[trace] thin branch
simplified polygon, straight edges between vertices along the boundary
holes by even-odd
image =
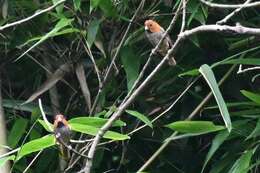
[[[86,43],[82,42],[85,50],[89,56],[94,66],[95,72],[96,72],[99,84],[99,87],[97,95],[96,94],[95,99],[90,109],[89,110],[89,114],[91,115],[93,114],[97,104],[99,98],[102,90],[103,84],[101,80],[100,73],[100,71],[97,66],[93,55],[87,41],[83,35],[82,36],[84,39],[85,42]]]
[[[113,57],[109,67],[105,75],[103,82],[103,84],[105,84],[112,70],[112,68],[114,65],[116,58],[117,58],[122,46],[126,39],[126,37],[128,34],[132,25],[135,22],[133,22],[139,12],[143,6],[145,1],[146,0],[142,0],[137,9],[132,17],[126,30],[121,41],[118,46],[115,54]]]
[[[238,13],[244,8],[246,8],[244,7],[252,1],[253,0],[248,0],[243,4],[244,5],[236,9],[231,13],[221,20],[217,22],[217,24],[221,24],[219,25],[226,23],[227,23],[228,20],[232,17]]]
[[[226,8],[234,9],[239,8],[243,6],[245,7],[242,8],[246,8],[260,6],[260,2],[254,2],[250,3],[245,6],[244,5],[245,4],[224,4],[212,3],[208,1],[204,0],[201,0],[199,1],[210,7],[215,8],[223,8],[228,9]]]
[[[53,129],[50,122],[48,120],[44,112],[42,105],[41,99],[39,97],[38,101],[40,110],[43,117],[43,119],[48,127],[49,131],[53,131]]]
[[[82,37],[84,38],[85,44],[83,42],[83,45],[85,49],[85,50],[89,56],[94,66],[94,68],[96,72],[99,84],[99,88],[100,88],[104,87],[102,85],[100,74],[100,71],[97,66],[93,55],[91,51],[90,47],[87,41],[83,35]]]
[[[151,61],[151,58],[153,57],[149,57],[138,76],[131,88],[127,95],[122,102],[123,103],[128,99],[138,84],[142,78],[143,76],[145,71],[149,65]]]
[[[76,140],[70,139],[71,144],[72,143],[76,143],[79,144],[80,143],[84,143],[93,141],[93,139],[80,140]]]
[[[43,150],[40,150],[30,163],[25,169],[23,172],[24,173],[26,173],[31,166],[36,160],[40,155],[41,154]]]
[[[53,9],[59,5],[65,2],[67,0],[61,0],[51,6],[47,8],[42,10],[36,11],[33,15],[18,21],[4,25],[5,26],[0,27],[0,31],[1,31],[7,28],[12,27],[16,25],[18,25],[28,21],[42,14],[52,10]]]
[[[186,0],[183,0],[182,3],[182,10],[183,8],[182,15],[182,23],[180,32],[183,32],[185,28],[186,14]]]
[[[164,115],[172,109],[179,101],[188,91],[199,78],[200,76],[196,78],[185,88],[185,89],[176,99],[170,106],[156,117],[152,120],[151,119],[152,124],[154,122]],[[127,134],[129,135],[133,134],[138,131],[142,129],[148,125],[146,124],[143,125],[137,128],[129,133]]]
[[[246,27],[239,25],[234,26],[224,25],[202,25],[189,30],[187,30],[179,34],[179,36],[181,39],[185,39],[185,38],[198,33],[207,32],[220,32],[225,33],[225,32],[229,33],[251,35],[260,35],[260,28],[252,28]]]
[[[9,152],[5,153],[1,155],[0,154],[0,159],[1,159],[7,156],[17,152],[22,148],[20,147],[18,148],[17,148]]]
[[[260,66],[253,67],[244,69],[242,69],[242,65],[240,65],[239,67],[239,71],[238,69],[237,74],[245,73],[246,72],[256,70],[260,70]]]

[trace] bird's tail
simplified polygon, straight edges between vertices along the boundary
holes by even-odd
[[[64,171],[66,168],[67,167],[70,156],[69,149],[65,146],[61,144],[60,143],[59,149],[60,147],[60,152],[59,161],[60,171],[63,172],[64,172]]]
[[[174,57],[172,56],[171,55],[168,59],[168,64],[171,66],[175,66],[176,65],[176,61]]]

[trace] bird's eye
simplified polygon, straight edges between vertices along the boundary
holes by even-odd
[[[152,27],[152,24],[149,24],[150,27]]]

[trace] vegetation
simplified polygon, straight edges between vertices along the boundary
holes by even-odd
[[[260,24],[259,2],[227,0],[216,1],[170,0],[55,0],[2,0],[0,20],[0,125],[0,168],[4,172],[18,173],[23,172],[40,173],[69,172],[104,172],[199,173],[235,173],[258,172],[259,159],[260,111],[260,58],[260,48],[259,44]],[[168,33],[174,44],[165,57],[157,54],[145,36],[144,23],[147,19],[156,20]],[[59,113],[65,115],[72,133],[70,146],[62,146],[70,150],[71,157],[64,160],[53,129],[54,116]],[[166,61],[169,55],[175,55],[177,66],[169,66]]]

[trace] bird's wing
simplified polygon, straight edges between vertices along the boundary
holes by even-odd
[[[173,44],[171,39],[170,38],[169,34],[167,34],[166,37],[165,37],[169,45],[169,47],[172,47]],[[161,29],[162,33],[165,33],[165,31],[161,26]]]

